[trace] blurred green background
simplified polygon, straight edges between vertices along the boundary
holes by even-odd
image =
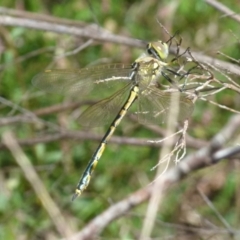
[[[87,24],[95,24],[115,34],[150,41],[161,39],[165,41],[170,37],[160,28],[157,20],[162,23],[171,34],[179,31],[182,38],[182,48],[187,47],[213,57],[217,56],[216,52],[220,51],[236,59],[240,59],[239,42],[239,23],[226,17],[203,1],[192,1],[188,0],[176,1],[137,0],[125,1],[111,0],[91,1],[91,7],[86,1],[76,0],[33,0],[2,0],[0,7],[22,10],[78,21]],[[47,143],[41,143],[22,148],[31,161],[45,186],[73,230],[78,232],[92,219],[113,203],[117,202],[152,181],[156,173],[150,169],[158,163],[159,148],[125,145],[109,144],[98,165],[87,191],[79,198],[72,203],[71,197],[78,181],[89,159],[97,146],[98,141],[88,140],[77,141],[65,139]],[[141,54],[142,49],[106,42],[95,42],[83,50],[68,57],[54,59],[58,55],[73,50],[89,39],[21,27],[0,26],[0,96],[13,104],[7,106],[1,98],[0,118],[5,118],[24,113],[23,109],[32,111],[70,100],[69,98],[52,96],[33,88],[31,80],[37,73],[47,68],[80,68],[95,63],[116,62],[131,63]],[[153,239],[162,239],[173,234],[178,240],[178,229],[162,225],[162,222],[187,224],[190,214],[195,214],[203,220],[209,221],[220,227],[224,227],[214,213],[203,201],[195,189],[204,185],[207,195],[232,228],[239,228],[240,220],[239,163],[226,161],[198,172],[183,181],[169,191],[157,215],[157,221],[152,235]],[[10,240],[14,239],[56,239],[60,238],[51,220],[12,156],[6,148],[2,148],[0,152],[0,239]],[[195,138],[208,142],[226,123],[231,113],[202,101],[196,103],[188,133]],[[113,221],[101,235],[101,239],[136,239],[142,226],[147,203],[132,210],[126,217]],[[18,122],[0,127],[1,136],[6,130],[12,130],[19,139],[31,139],[44,133],[51,134],[53,130],[39,123]],[[123,136],[153,139],[161,136],[126,118],[116,131],[115,136]],[[78,109],[42,116],[44,120],[72,130],[80,130],[81,126],[73,119],[78,113]],[[213,97],[217,102],[239,110],[239,96],[227,91]],[[240,5],[233,1],[224,0],[225,4],[236,12],[240,11]],[[107,128],[90,129],[91,133],[104,134]],[[41,51],[33,56],[28,55],[37,50]],[[189,153],[198,149],[186,148]]]

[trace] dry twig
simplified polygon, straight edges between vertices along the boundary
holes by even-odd
[[[205,147],[194,153],[189,155],[184,159],[177,165],[166,172],[158,178],[160,189],[157,190],[162,192],[163,197],[166,190],[170,188],[173,184],[178,182],[182,179],[186,177],[193,172],[201,169],[207,167],[216,163],[216,157],[220,151],[221,153],[225,145],[234,135],[236,130],[240,128],[240,115],[236,115],[230,119],[226,125],[211,141],[208,146]],[[71,240],[75,240],[79,239],[83,240],[88,239],[95,239],[109,224],[109,223],[122,216],[123,216],[133,208],[146,201],[150,198],[155,185],[151,185],[139,190],[131,195],[125,199],[113,205],[86,225],[78,234],[71,238]],[[235,146],[237,147],[232,148],[231,154],[225,155],[221,154],[221,159],[218,158],[218,161],[225,159],[226,156],[231,159],[235,155],[240,153],[240,146]],[[234,234],[239,234],[239,231],[234,231],[233,230]]]
[[[15,137],[12,132],[5,132],[3,136],[3,141],[4,143],[10,151],[18,164],[21,168],[26,178],[34,190],[36,194],[52,220],[56,228],[61,235],[62,236],[67,238],[71,236],[73,232],[72,232],[62,214],[60,210],[49,194],[31,163],[31,162],[24,153],[18,144]]]

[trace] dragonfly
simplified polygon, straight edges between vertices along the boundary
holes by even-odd
[[[36,75],[33,79],[33,85],[41,89],[51,92],[65,94],[75,95],[82,98],[99,96],[103,99],[89,107],[82,113],[79,119],[79,123],[86,127],[95,127],[110,123],[109,127],[92,156],[76,187],[72,200],[81,195],[88,186],[92,175],[111,137],[119,124],[129,110],[134,104],[136,109],[135,113],[140,123],[147,124],[159,124],[167,120],[172,104],[170,107],[171,98],[178,94],[178,116],[176,121],[182,121],[188,118],[191,114],[193,110],[193,102],[189,96],[179,88],[175,88],[175,91],[168,91],[161,88],[162,81],[167,79],[171,84],[175,82],[169,75],[179,76],[180,74],[170,68],[170,64],[166,60],[169,55],[169,46],[167,42],[155,41],[147,44],[146,53],[137,58],[133,64],[108,64],[89,67],[77,70],[67,69],[60,69],[46,70]]]

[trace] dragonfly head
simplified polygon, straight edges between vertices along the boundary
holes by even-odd
[[[161,41],[156,41],[158,42],[152,42],[147,45],[147,53],[151,56],[160,60],[163,60],[167,58],[169,53],[169,48],[167,44],[168,43],[165,43]]]

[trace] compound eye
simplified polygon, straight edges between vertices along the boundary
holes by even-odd
[[[152,51],[152,47],[151,44],[148,44],[147,47],[147,52],[149,55],[153,55]]]
[[[161,41],[157,41],[159,42],[153,42],[152,45],[153,51],[155,51],[157,56],[161,59],[163,60],[167,58],[169,53],[169,48],[167,44]]]

